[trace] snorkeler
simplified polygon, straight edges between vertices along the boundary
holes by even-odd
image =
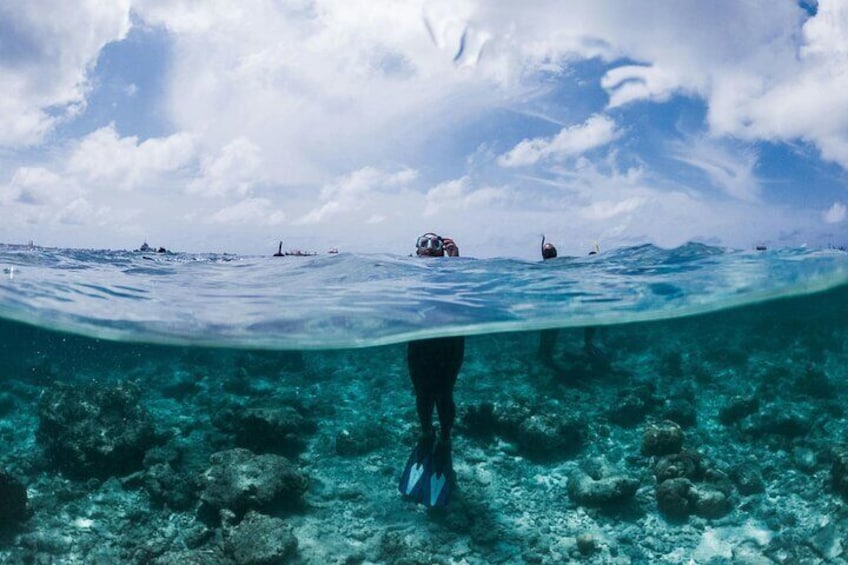
[[[584,350],[589,357],[605,360],[605,353],[601,349],[594,345],[594,336],[596,332],[596,328],[591,326],[584,328]],[[597,242],[593,242],[593,249],[588,254],[589,256],[596,255],[601,251]]]
[[[452,465],[450,432],[454,423],[456,408],[453,396],[453,389],[464,358],[464,336],[457,336],[411,341],[408,345],[408,366],[416,397],[416,407],[422,433],[406,464],[399,483],[399,491],[403,496],[429,507],[444,506],[448,504],[454,486],[455,476]],[[427,233],[418,238],[416,245],[416,255],[423,257],[459,257],[459,250],[453,239],[441,237],[433,233]],[[433,409],[438,413],[439,425],[438,438],[433,423]]]
[[[553,357],[553,352],[559,331],[558,329],[549,329],[540,331],[540,337],[538,355],[543,364],[550,367],[554,366]],[[545,243],[545,235],[542,235],[541,250],[542,259],[545,260],[556,258],[558,254],[555,246],[551,243]]]
[[[552,258],[556,258],[558,255],[556,247],[551,243],[546,243],[544,234],[542,235],[541,248],[541,253],[543,260],[551,259]]]
[[[553,353],[559,330],[557,329],[541,330],[538,353],[539,357],[544,365],[554,368]],[[584,351],[588,357],[601,359],[604,355],[603,351],[594,344],[594,338],[596,331],[596,327],[586,327],[584,330]],[[542,260],[555,259],[558,255],[556,247],[551,243],[546,243],[544,234],[541,243],[541,250]],[[597,243],[594,243],[593,248],[588,255],[595,255],[599,253],[599,247]]]

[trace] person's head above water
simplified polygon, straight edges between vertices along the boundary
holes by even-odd
[[[545,260],[557,257],[557,250],[555,246],[551,243],[545,243],[545,237],[543,234],[542,239],[541,248],[541,252],[543,260]]]
[[[454,241],[450,238],[444,238],[432,232],[428,232],[419,237],[416,242],[416,254],[419,256],[442,257],[446,254],[449,256],[458,256],[459,252],[458,248]]]

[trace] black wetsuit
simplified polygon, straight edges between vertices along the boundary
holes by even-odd
[[[440,438],[448,441],[455,417],[456,409],[453,397],[453,389],[464,358],[464,337],[458,336],[412,341],[408,343],[408,364],[410,376],[415,390],[418,416],[425,436],[432,434],[433,426],[433,411],[435,406],[438,413],[440,428]]]
[[[540,339],[538,353],[542,362],[548,365],[553,365],[553,355],[559,332],[559,329],[549,329],[540,331]],[[584,349],[587,354],[591,355],[598,352],[593,343],[596,327],[586,327],[584,331]],[[545,249],[543,236],[542,245],[542,255],[543,261],[557,257],[556,249],[552,245],[549,249]],[[598,251],[590,251],[589,255],[596,255]]]
[[[559,329],[549,329],[540,331],[539,352],[539,356],[542,361],[547,364],[553,364],[553,355],[559,332]]]

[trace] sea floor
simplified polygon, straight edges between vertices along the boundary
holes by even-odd
[[[539,332],[470,337],[455,394],[459,412],[452,446],[458,488],[447,509],[428,509],[403,499],[396,490],[400,471],[419,435],[403,345],[343,351],[255,352],[117,344],[9,325],[0,368],[0,470],[27,486],[27,517],[7,521],[0,535],[0,562],[7,563],[591,563],[848,563],[848,518],[842,469],[848,375],[848,317],[824,295],[814,301],[771,304],[686,319],[599,328],[595,339],[603,354],[585,355],[582,329],[560,330],[552,367],[538,360]],[[83,406],[104,400],[93,391],[122,391],[137,402],[132,411],[156,430],[143,457],[124,454],[126,466],[103,454],[58,451],[46,422],[73,390],[91,391]],[[265,493],[260,475],[246,471],[233,482],[250,482],[245,498],[223,503],[211,486],[217,454],[237,448],[249,449],[234,467],[246,469],[252,456],[267,453],[286,458],[309,483],[305,490],[289,489],[283,500]],[[671,475],[681,491],[657,489]]]

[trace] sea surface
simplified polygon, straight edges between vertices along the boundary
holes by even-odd
[[[354,253],[283,257],[0,246],[0,563],[26,563],[796,563],[848,563],[848,252],[835,249],[736,250],[691,244],[672,250],[646,245],[539,262],[497,258],[424,258]],[[458,413],[452,446],[458,490],[447,509],[428,509],[400,497],[396,481],[419,432],[406,358],[407,341],[442,336],[466,336],[465,358],[455,390]],[[541,357],[540,330],[555,330],[553,356]]]
[[[783,249],[772,251],[737,251],[693,244],[669,250],[647,245],[581,258],[560,257],[543,263],[506,259],[447,258],[443,262],[403,256],[342,254],[304,257],[242,257],[234,255],[55,249],[7,245],[0,247],[3,280],[0,286],[0,317],[33,325],[108,339],[169,344],[299,350],[364,347],[446,335],[467,335],[561,327],[616,324],[686,316],[830,289],[848,283],[848,254],[838,250]]]

